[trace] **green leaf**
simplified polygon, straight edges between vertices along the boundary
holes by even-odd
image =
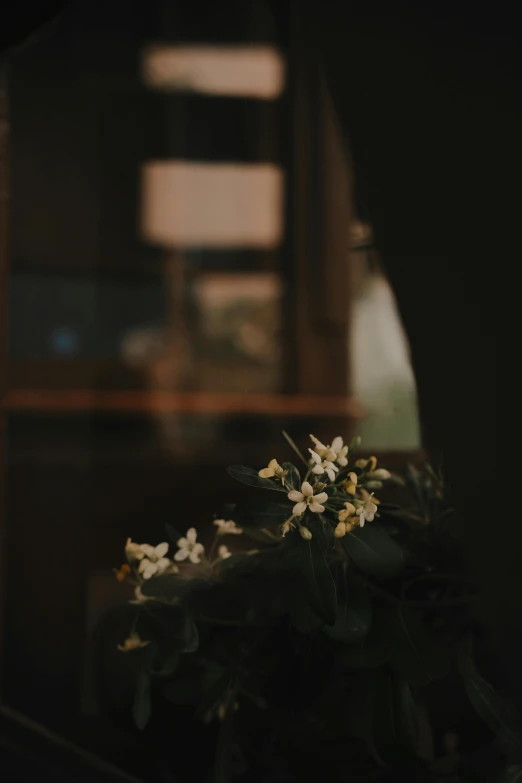
[[[195,578],[193,579],[172,573],[173,574],[162,574],[158,576],[154,576],[144,582],[141,587],[142,594],[148,597],[172,601],[177,598],[182,598],[192,591],[209,589],[213,586],[209,581]]]
[[[173,703],[181,705],[195,704],[199,698],[200,692],[199,684],[190,679],[180,679],[169,682],[164,689],[164,694],[167,699]]]
[[[402,550],[395,541],[390,538],[384,530],[374,523],[369,523],[362,528],[358,527],[353,532],[348,534],[341,539],[349,556],[361,571],[370,576],[383,579],[395,576],[403,570],[404,558]]]
[[[337,615],[335,624],[323,627],[324,632],[331,638],[349,645],[359,642],[367,636],[371,628],[372,616],[371,599],[361,583],[354,580],[349,583],[344,569],[338,569],[341,571],[340,578],[336,579],[337,595]]]
[[[499,694],[488,682],[483,679],[475,669],[473,663],[469,662],[466,668],[461,665],[461,672],[463,672],[463,682],[469,701],[481,717],[499,739],[505,750],[510,754],[517,754],[519,758],[522,751],[522,720],[516,708]]]
[[[177,650],[166,655],[159,669],[155,669],[153,672],[154,675],[160,677],[168,677],[172,676],[177,667],[179,663],[180,658],[180,654]]]
[[[286,583],[282,582],[278,591],[279,596],[279,600],[288,610],[292,624],[297,631],[302,634],[307,634],[318,630],[324,625],[324,621],[319,617],[310,604],[307,596],[299,582],[290,582]]]
[[[245,529],[258,529],[275,527],[281,524],[290,517],[292,508],[291,504],[278,503],[273,501],[268,501],[263,498],[247,498],[236,506],[234,520],[237,525]]]
[[[238,465],[232,465],[227,467],[227,471],[231,477],[249,486],[287,493],[287,490],[280,484],[270,479],[261,478],[255,470],[249,467]]]
[[[375,669],[380,667],[386,663],[390,659],[392,652],[392,642],[390,638],[377,628],[374,620],[370,633],[358,643],[343,647],[338,654],[341,661],[349,668]]]
[[[173,648],[183,652],[194,652],[199,646],[199,636],[197,628],[192,618],[185,608],[177,604],[170,604],[150,599],[142,604],[143,611],[147,614],[156,627],[158,637]]]
[[[302,571],[305,583],[306,594],[313,609],[327,624],[331,625],[335,624],[337,608],[336,586],[325,557],[316,541],[313,537],[311,541],[298,541],[302,552]]]
[[[243,527],[244,535],[254,541],[267,545],[272,545],[277,544],[280,542],[274,538],[266,533],[263,529],[259,529],[254,527]]]
[[[145,650],[141,667],[137,679],[133,705],[133,717],[136,725],[139,730],[143,730],[146,726],[150,718],[151,712],[151,693],[150,695],[153,663],[157,650],[156,644],[151,643]]]
[[[344,508],[344,504],[347,502],[351,502],[351,496],[344,492],[339,493],[330,495],[326,504],[328,506],[336,510],[340,510]]]
[[[420,731],[418,711],[410,688],[408,684],[390,672],[384,671],[377,674],[374,710],[373,737],[376,751],[380,759],[386,763],[400,762],[418,756]]]
[[[317,514],[313,514],[309,516],[307,524],[316,540],[320,550],[325,556],[330,554],[335,544],[334,528],[331,523],[323,515]]]
[[[284,462],[281,466],[287,472],[284,478],[285,483],[291,487],[291,489],[298,490],[298,492],[301,488],[301,478],[298,470],[293,464],[288,462]]]
[[[356,451],[359,447],[361,443],[361,437],[359,436],[355,436],[351,441],[349,447],[349,453],[351,454]]]
[[[422,686],[436,680],[442,679],[448,674],[450,666],[450,658],[448,650],[442,645],[439,637],[435,635],[434,630],[425,625],[419,614],[403,606],[398,606],[390,618],[390,630],[393,635],[394,647],[391,660],[392,665],[399,676],[412,686]]]

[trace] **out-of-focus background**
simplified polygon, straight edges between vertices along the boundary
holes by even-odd
[[[260,466],[289,450],[279,434],[284,427],[306,448],[310,431],[326,440],[361,433],[366,450],[395,453],[404,461],[420,448],[415,389],[405,336],[392,294],[372,243],[372,228],[355,200],[351,169],[322,76],[294,28],[289,5],[258,2],[215,4],[155,2],[136,4],[114,1],[101,8],[98,3],[73,2],[40,38],[13,54],[9,66],[11,141],[12,237],[8,287],[9,329],[7,415],[8,547],[20,556],[7,561],[6,669],[18,673],[4,682],[8,704],[63,730],[73,714],[97,709],[88,682],[89,632],[108,606],[122,598],[111,568],[120,564],[126,537],[153,542],[163,541],[165,523],[208,531],[214,512],[240,492],[224,471],[229,462]]]
[[[423,263],[433,279],[447,225],[430,203],[411,207],[442,227],[439,236],[403,214],[375,240],[371,216],[386,214],[395,184],[387,175],[403,164],[386,140],[394,122],[393,112],[381,116],[379,157],[353,161],[317,53],[303,34],[302,4],[288,0],[188,1],[72,0],[30,40],[10,53],[7,70],[11,231],[6,288],[0,292],[7,333],[4,444],[7,530],[4,542],[3,700],[14,709],[107,756],[119,745],[103,721],[95,685],[93,632],[104,613],[126,597],[111,570],[122,562],[125,539],[160,542],[167,522],[181,529],[196,526],[205,541],[214,512],[242,495],[224,470],[230,462],[262,467],[274,456],[290,457],[280,433],[283,428],[305,447],[310,432],[325,440],[361,434],[364,454],[378,453],[392,469],[422,458],[417,398],[407,339],[378,249],[398,235],[411,271],[411,302]],[[386,67],[386,51],[361,24],[359,67],[371,75]],[[384,196],[373,188],[370,211],[354,173],[394,161],[383,177]],[[434,147],[405,162],[410,178],[435,175]],[[446,326],[441,302],[441,325],[432,318],[423,377]],[[420,326],[432,290],[420,292],[411,310]],[[426,339],[426,324],[417,333],[409,324],[412,343]],[[402,143],[415,149],[415,128]],[[448,408],[444,426],[455,420],[455,408]],[[455,437],[471,443],[466,426]],[[396,274],[402,253],[394,253]]]

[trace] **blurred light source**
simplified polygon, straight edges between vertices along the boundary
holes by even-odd
[[[168,91],[192,91],[209,94],[245,97],[268,100],[277,98],[283,90],[285,77],[283,59],[278,51],[272,47],[264,46],[233,47],[197,46],[182,47],[154,44],[144,50],[142,60],[142,75],[144,83],[151,88]]]
[[[283,172],[276,166],[269,164],[233,164],[191,163],[179,161],[159,161],[145,164],[142,171],[142,230],[145,240],[170,248],[193,247],[231,248],[236,247],[269,249],[280,245],[283,228]]]
[[[80,345],[79,336],[74,330],[68,327],[61,327],[54,330],[49,337],[49,341],[51,350],[55,355],[67,357],[72,356],[78,353]]]

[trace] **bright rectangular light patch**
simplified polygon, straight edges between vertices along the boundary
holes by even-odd
[[[151,45],[144,50],[142,60],[142,77],[145,84],[154,89],[169,91],[192,91],[207,94],[246,97],[268,100],[277,98],[282,92],[284,85],[284,61],[278,51],[272,47],[264,46],[235,47],[209,46],[183,46]]]
[[[237,247],[270,249],[280,245],[283,228],[283,172],[272,164],[222,164],[175,161],[158,161],[145,164],[142,171],[142,234],[147,241],[167,247],[191,247],[228,248]]]

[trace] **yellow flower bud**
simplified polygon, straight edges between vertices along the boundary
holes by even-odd
[[[124,564],[117,570],[115,570],[115,576],[117,581],[121,582],[125,581],[126,577],[131,573],[131,568],[128,564]]]
[[[269,463],[267,467],[257,472],[260,478],[268,478],[277,477],[281,478],[285,473],[283,469],[278,463],[276,459],[272,459]]]
[[[335,529],[334,534],[336,538],[341,538],[345,536],[346,532],[346,526],[344,522],[340,521]]]
[[[302,525],[299,529],[299,530],[301,537],[305,540],[310,540],[312,539],[312,535],[311,531],[307,528],[303,526]]]
[[[375,490],[382,489],[383,485],[383,482],[379,480],[372,480],[368,482],[365,485],[367,489]]]
[[[373,472],[376,468],[377,463],[377,459],[375,456],[371,456],[368,460],[368,462],[366,466],[368,472]]]
[[[387,480],[391,477],[391,473],[387,470],[382,468],[375,470],[372,473],[371,478],[377,480]]]
[[[355,515],[356,511],[356,510],[355,506],[351,503],[349,502],[345,502],[344,504],[345,508],[348,512],[349,516],[351,516]]]

